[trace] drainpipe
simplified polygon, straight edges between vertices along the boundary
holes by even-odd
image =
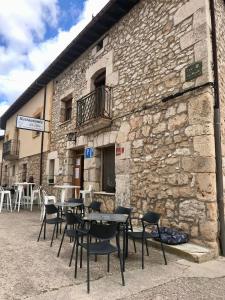
[[[42,132],[41,135],[41,144],[40,161],[40,174],[39,183],[41,187],[42,184],[43,175],[42,177],[43,168],[43,155],[44,139],[44,134],[46,133]],[[44,95],[43,112],[43,117],[41,117],[45,120],[46,104],[46,97],[47,91],[47,87],[45,84],[44,91]]]
[[[215,98],[214,109],[214,128],[215,144],[216,166],[216,179],[217,197],[219,229],[219,238],[221,254],[223,256],[225,256],[225,233],[224,210],[224,202],[223,179],[222,157],[221,136],[220,112],[220,101],[219,78],[218,62],[217,51],[217,39],[216,24],[215,9],[215,5],[214,0],[210,0],[211,23],[212,29],[212,41],[213,61],[214,83],[214,94]]]

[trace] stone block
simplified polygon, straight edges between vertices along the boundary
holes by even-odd
[[[168,180],[167,178],[169,184],[174,185],[184,185],[188,184],[189,180],[189,176],[186,174],[181,174],[183,173],[179,174],[179,173],[177,174],[172,174],[168,176]]]
[[[175,26],[182,22],[186,19],[191,16],[199,9],[206,6],[206,1],[204,0],[191,0],[189,1],[178,9],[176,13],[174,15],[174,24]]]
[[[200,174],[196,174],[196,178],[197,194],[198,199],[200,199],[210,201],[214,201],[216,196],[216,175],[212,173],[202,173]]]
[[[214,133],[214,128],[212,123],[202,123],[204,124],[199,124],[188,126],[185,130],[185,134],[189,137],[194,136],[209,135],[213,135]]]
[[[208,94],[210,93],[205,93],[198,96],[192,98],[188,105],[188,113],[189,123],[190,125],[195,124],[199,124],[203,125],[203,123],[210,122],[208,123],[213,123],[213,105],[214,101],[212,95]]]
[[[180,46],[182,50],[183,50],[193,45],[199,41],[204,40],[206,40],[208,35],[208,26],[205,24],[203,24],[196,28],[193,28],[193,30],[186,33],[180,38]]]
[[[205,222],[200,222],[199,227],[200,234],[201,238],[207,241],[216,241],[218,233],[218,223],[215,221],[203,221]]]
[[[215,158],[211,157],[197,157],[193,158],[187,157],[183,157],[182,160],[182,167],[184,171],[191,172],[201,173],[205,173],[209,172],[210,173],[214,173],[215,171]]]
[[[203,135],[201,136],[197,136],[193,138],[193,144],[195,153],[196,152],[201,156],[215,156],[215,145],[214,136],[210,135]]]
[[[159,133],[164,132],[166,130],[167,124],[164,122],[160,122],[162,123],[157,123],[159,124],[154,127],[153,128],[152,133],[156,134]]]
[[[144,144],[142,139],[138,139],[140,140],[134,140],[133,143],[133,148],[138,148],[143,147],[143,143]]]
[[[184,114],[177,115],[174,117],[169,119],[168,124],[168,130],[172,131],[182,128],[187,122],[187,114],[183,113]]]
[[[130,132],[130,126],[128,122],[123,122],[118,133],[116,140],[117,143],[122,143],[127,141],[129,132]]]
[[[194,199],[187,199],[189,200],[181,201],[179,204],[179,215],[184,219],[189,219],[187,218],[200,220],[202,219],[205,219],[205,207],[204,203],[201,202]]]

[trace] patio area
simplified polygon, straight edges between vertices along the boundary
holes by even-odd
[[[151,249],[149,258],[146,255],[146,266],[145,271],[141,270],[141,250],[138,244],[138,253],[134,254],[132,242],[130,246],[129,258],[127,259],[125,276],[126,286],[122,288],[119,267],[119,261],[117,257],[112,254],[110,273],[107,273],[107,262],[106,257],[99,257],[96,263],[92,257],[90,266],[91,276],[91,292],[90,297],[86,293],[86,259],[84,254],[83,268],[78,270],[78,278],[74,280],[74,260],[71,267],[68,267],[72,246],[69,242],[69,238],[66,238],[59,258],[56,257],[59,246],[60,238],[54,240],[53,247],[50,249],[50,239],[53,227],[47,224],[47,238],[44,242],[42,238],[38,244],[37,239],[40,227],[40,211],[36,209],[32,212],[22,209],[19,213],[15,212],[11,213],[3,211],[0,216],[1,255],[0,256],[0,299],[40,299],[48,299],[49,292],[70,294],[68,292],[79,294],[80,299],[85,299],[89,297],[95,299],[105,299],[106,294],[112,294],[110,299],[115,299],[115,293],[118,293],[118,297],[127,295],[126,291],[134,287],[134,282],[136,282],[138,288],[138,276],[144,276],[147,272],[149,277],[156,273],[164,273],[171,263],[177,260],[177,257],[167,253],[168,263],[165,267],[161,251]],[[100,286],[102,291],[100,294]]]

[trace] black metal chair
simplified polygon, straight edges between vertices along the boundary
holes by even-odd
[[[90,255],[107,255],[107,270],[109,273],[110,265],[110,253],[118,252],[122,282],[123,287],[125,284],[123,270],[122,260],[120,247],[119,240],[119,236],[116,223],[107,224],[99,223],[91,223],[89,232],[87,238],[87,242],[85,243],[79,242],[79,237],[77,237],[76,249],[75,270],[75,279],[77,276],[77,270],[78,250],[79,246],[87,251],[87,292],[90,293],[90,278],[89,261]],[[116,246],[112,245],[109,241],[115,237],[116,237]],[[90,243],[90,238],[93,237],[98,240],[94,243]]]
[[[75,203],[82,204],[76,208],[75,211],[76,214],[81,214],[79,215],[83,216],[85,215],[85,211],[84,200],[81,198],[69,198],[67,202],[71,203]]]
[[[42,222],[41,227],[37,241],[37,243],[40,239],[40,237],[42,232],[43,226],[44,228],[44,240],[46,237],[46,224],[49,224],[54,225],[53,232],[51,240],[51,242],[50,246],[52,247],[55,232],[56,230],[56,237],[57,239],[58,231],[58,226],[60,223],[61,225],[63,221],[64,223],[64,219],[59,217],[59,212],[57,207],[53,204],[47,204],[49,205],[45,205],[45,213],[44,218]],[[52,214],[57,214],[57,216],[53,218],[47,218],[48,215],[54,215]]]
[[[74,241],[70,259],[69,266],[71,266],[72,261],[74,253],[75,246],[77,234],[83,241],[83,236],[87,235],[88,230],[83,227],[84,223],[82,220],[81,216],[73,213],[74,212],[67,211],[65,214],[66,219],[66,223],[61,240],[61,241],[58,252],[57,257],[59,257],[64,239],[65,235],[67,235],[70,239],[70,241]]]
[[[88,207],[88,211],[89,213],[92,212],[100,212],[102,202],[97,201],[93,201],[93,203],[92,201]]]
[[[142,224],[142,231],[140,232],[128,232],[128,237],[132,238],[134,240],[141,240],[142,244],[142,269],[144,269],[144,244],[145,242],[147,253],[148,256],[149,254],[147,242],[147,239],[151,239],[152,237],[151,233],[146,231],[146,228],[149,226],[154,226],[156,227],[158,232],[159,238],[161,245],[161,249],[163,254],[165,265],[167,265],[167,262],[163,245],[161,238],[161,234],[159,228],[159,226],[160,214],[159,214],[155,212],[148,212],[143,216],[144,217],[140,219]]]

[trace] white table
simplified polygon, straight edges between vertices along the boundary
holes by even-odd
[[[62,189],[61,190],[61,202],[64,203],[67,190],[70,189],[75,189],[75,198],[79,198],[79,196],[77,190],[78,189],[80,189],[80,186],[68,185],[55,185],[54,188]]]
[[[26,187],[26,191],[27,191],[26,195],[30,197],[31,197],[33,189],[33,187],[35,184],[36,183],[22,182],[18,182],[13,184],[16,186],[21,186]],[[30,185],[30,189],[29,187]]]

